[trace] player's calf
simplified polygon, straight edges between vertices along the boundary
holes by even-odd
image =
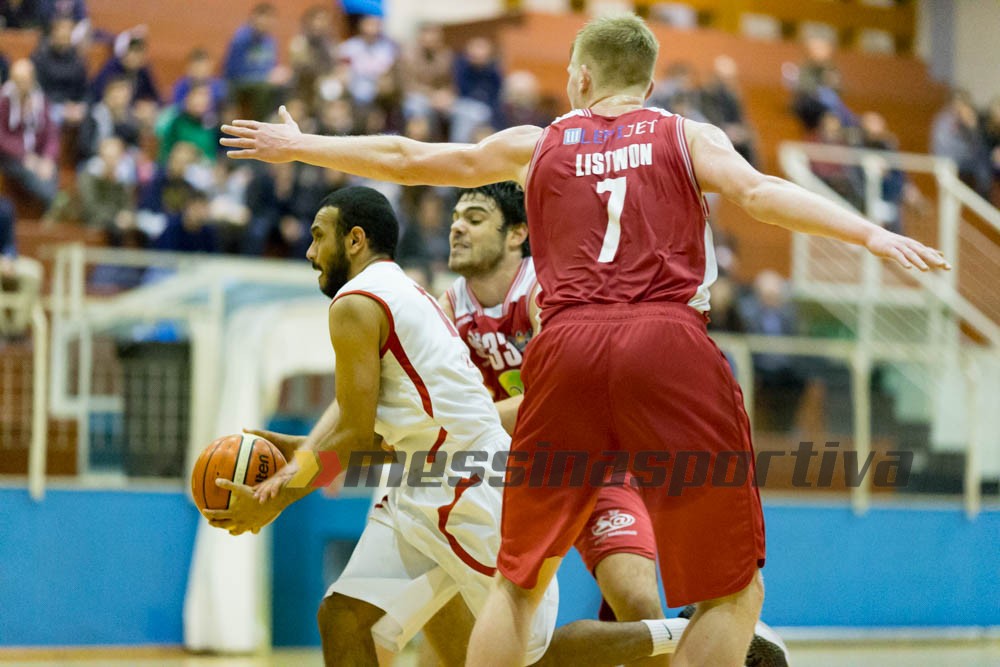
[[[703,665],[742,666],[760,614],[764,595],[763,583],[759,570],[743,589],[731,595],[698,603],[696,611],[685,630],[672,661],[672,667],[691,667]]]
[[[634,621],[664,617],[657,582],[656,564],[654,560],[632,553],[615,553],[604,558],[596,567],[595,576],[602,594],[614,613],[617,621]]]
[[[379,665],[374,641],[371,632],[372,626],[384,615],[384,611],[366,602],[340,594],[335,593],[326,597],[321,604],[317,617],[322,644],[324,662],[327,666],[350,667],[374,667]]]

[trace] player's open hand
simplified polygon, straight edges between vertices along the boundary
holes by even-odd
[[[922,271],[941,270],[950,270],[951,266],[937,249],[930,248],[915,240],[884,229],[880,229],[872,234],[865,245],[868,250],[876,256],[895,261],[905,268],[910,269],[915,266]]]
[[[302,134],[298,125],[284,106],[280,106],[279,113],[282,123],[270,123],[239,119],[222,126],[222,132],[232,136],[221,138],[220,143],[224,146],[236,149],[228,152],[227,156],[234,159],[254,159],[271,163],[291,162],[294,158],[292,147],[294,143]]]
[[[299,466],[294,459],[290,461],[272,476],[252,488],[253,495],[259,503],[265,503],[273,500],[277,497],[299,470]]]
[[[261,502],[254,497],[254,489],[244,484],[239,484],[223,478],[215,480],[217,485],[230,491],[232,495],[228,509],[211,510],[207,509],[202,511],[211,526],[227,530],[234,536],[248,531],[256,534],[265,526],[273,521],[282,511],[284,504],[276,500]]]

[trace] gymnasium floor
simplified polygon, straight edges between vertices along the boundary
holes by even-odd
[[[793,667],[997,667],[1000,663],[1000,639],[994,640],[942,642],[866,642],[862,644],[837,643],[789,642]],[[0,665],[27,665],[31,667],[96,667],[124,665],[135,667],[322,667],[321,655],[316,651],[286,650],[276,651],[269,656],[252,658],[188,656],[175,649],[152,650],[146,649],[117,649],[105,651],[17,651],[0,650]],[[401,659],[396,667],[412,667],[416,661]]]

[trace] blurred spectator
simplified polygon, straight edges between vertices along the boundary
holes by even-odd
[[[224,66],[224,76],[235,99],[243,112],[260,119],[268,117],[273,111],[276,105],[278,86],[282,77],[278,64],[277,42],[273,34],[276,12],[275,5],[265,2],[253,6],[248,22],[237,29],[229,45]]]
[[[17,256],[15,229],[15,212],[13,204],[9,199],[0,195],[0,276],[7,277],[14,276],[14,261]]]
[[[252,167],[232,160],[218,160],[213,167],[213,181],[206,193],[209,198],[209,215],[218,232],[220,251],[233,254],[242,252],[243,240],[252,213],[246,203],[246,188],[252,176]]]
[[[795,98],[793,102],[793,109],[807,130],[812,131],[816,130],[824,114],[829,111],[834,112],[844,127],[851,127],[857,125],[857,119],[841,99],[840,92],[842,79],[840,69],[832,62],[836,46],[832,40],[824,36],[815,35],[807,38],[804,45],[806,53],[805,61],[795,70]]]
[[[992,170],[989,151],[979,117],[969,94],[965,91],[959,90],[954,93],[948,105],[934,119],[931,134],[932,151],[936,155],[950,158],[956,162],[960,179],[982,196],[989,199],[992,187]]]
[[[0,0],[0,28],[19,29],[36,28],[42,25],[41,9],[39,0]]]
[[[29,194],[47,207],[53,202],[58,186],[57,161],[60,149],[59,127],[52,117],[49,104],[36,81],[34,66],[29,59],[21,59],[12,64],[10,80],[0,87],[0,172],[23,188]]]
[[[892,231],[899,233],[901,229],[901,209],[905,205],[921,208],[926,208],[928,204],[916,186],[909,181],[902,170],[892,168],[887,164],[881,164],[881,179],[880,199],[874,211],[866,211],[867,216]],[[885,118],[877,112],[866,112],[860,116],[861,147],[874,150],[894,152],[898,150],[898,141],[895,135],[889,131]]]
[[[197,85],[207,85],[211,93],[211,111],[218,114],[227,100],[227,90],[225,81],[214,74],[216,66],[215,60],[206,49],[199,47],[192,50],[188,55],[185,75],[180,78],[174,85],[172,96],[172,103],[176,106],[181,107],[189,91]]]
[[[135,195],[135,179],[134,166],[130,165],[125,145],[118,137],[109,137],[102,141],[97,155],[90,159],[78,177],[78,184],[84,223],[90,227],[118,234],[136,225]]]
[[[983,117],[983,126],[985,139],[988,150],[990,154],[995,183],[1000,182],[1000,94],[991,100]]]
[[[660,107],[699,122],[707,121],[701,109],[701,101],[696,72],[689,62],[679,61],[667,65],[664,78],[657,82],[648,103],[652,106]]]
[[[192,252],[213,253],[218,251],[218,240],[216,230],[211,223],[209,201],[208,197],[200,191],[194,191],[187,200],[180,212],[169,214],[165,231],[151,244],[154,249],[175,252]]]
[[[357,35],[343,42],[338,49],[338,57],[347,63],[350,71],[349,91],[356,104],[367,105],[373,102],[378,92],[378,83],[380,78],[392,69],[398,57],[398,46],[382,32],[382,19],[377,16],[363,16],[359,22]]]
[[[509,127],[524,125],[546,126],[551,120],[552,116],[542,111],[541,97],[538,81],[534,74],[523,70],[510,72],[504,79],[502,113],[504,125]]]
[[[42,265],[33,259],[17,256],[15,233],[14,207],[10,201],[0,195],[0,292],[5,298],[0,310],[0,336],[21,336],[26,332],[30,322],[32,309],[38,300],[42,276]]]
[[[153,178],[140,194],[138,224],[150,238],[156,238],[161,234],[170,217],[180,213],[197,191],[209,188],[213,180],[210,167],[200,162],[200,150],[188,142],[178,142],[172,149],[164,166],[159,167]]]
[[[422,116],[431,114],[444,115],[448,114],[455,97],[453,73],[454,69],[454,53],[444,42],[443,31],[438,24],[425,24],[420,27],[415,41],[404,50],[401,59],[402,77],[404,84],[404,108],[408,117],[418,115]]]
[[[735,60],[725,55],[719,55],[713,62],[713,72],[708,82],[702,89],[700,94],[701,110],[708,121],[723,129],[738,152],[751,164],[757,163],[753,138],[753,132],[747,120],[738,80],[739,72]]]
[[[101,101],[93,105],[82,122],[78,138],[78,160],[83,161],[96,154],[101,141],[112,136],[118,137],[131,149],[138,149],[141,133],[140,123],[134,114],[130,103],[131,93],[131,85],[126,78],[113,78],[107,82]]]
[[[775,271],[765,269],[754,280],[752,292],[741,301],[739,315],[747,333],[769,336],[789,336],[798,334],[797,314],[789,298],[786,281]],[[797,408],[799,397],[805,387],[805,379],[794,358],[782,354],[761,353],[752,355],[756,380],[763,390],[759,395],[769,403],[766,416],[773,419],[770,430],[786,431],[791,425]]]
[[[303,257],[310,242],[309,227],[322,199],[330,192],[348,184],[346,175],[337,171],[318,168],[309,165],[288,163],[258,166],[246,190],[246,201],[252,215],[244,239],[244,253],[254,255],[272,254],[287,257]]]
[[[722,332],[743,333],[745,329],[740,313],[739,304],[740,295],[738,285],[730,277],[720,275],[710,288],[711,304],[710,320],[708,326],[709,330]]]
[[[87,91],[87,73],[86,64],[72,42],[74,24],[72,18],[57,18],[52,24],[48,37],[41,39],[31,58],[36,68],[39,83],[53,107],[57,120],[77,126],[82,120],[86,111],[85,99]]]
[[[355,110],[349,98],[339,98],[323,103],[318,121],[318,133],[326,135],[345,136],[355,134],[356,128]]]
[[[7,59],[2,52],[0,55],[0,85],[6,82],[9,76],[9,63]]]
[[[187,93],[181,106],[172,106],[165,110],[158,121],[156,130],[160,141],[159,162],[164,164],[177,142],[187,142],[197,146],[204,158],[214,162],[218,151],[216,124],[215,116],[211,113],[212,103],[212,93],[210,85],[202,83],[195,86]]]
[[[864,178],[863,173],[859,167],[836,163],[813,161],[811,167],[814,173],[839,195],[860,211],[865,210],[865,201]],[[822,116],[818,127],[811,139],[818,143],[836,146],[848,146],[847,136],[838,116],[832,112],[825,112]]]
[[[401,262],[422,264],[429,267],[434,273],[445,269],[450,251],[449,232],[449,221],[444,199],[437,190],[429,188],[423,191],[418,203],[414,220],[410,221],[401,235],[397,255]]]
[[[295,180],[295,163],[254,165],[254,174],[247,187],[246,194],[246,202],[251,212],[251,216],[244,240],[244,253],[260,256],[275,242],[279,242],[280,230],[282,221],[289,213],[294,194]],[[290,254],[286,244],[281,254],[286,255]],[[294,231],[286,224],[288,231]]]
[[[86,7],[85,0],[40,0],[40,12],[42,21],[47,31],[51,29],[52,24],[57,20],[62,19],[70,19],[76,27],[83,22],[87,21],[88,15]]]
[[[405,118],[403,110],[403,90],[400,78],[400,70],[399,66],[394,66],[380,77],[377,83],[375,98],[367,111],[364,132],[368,134],[379,134],[383,133],[400,134],[405,128]],[[373,111],[377,116],[377,122],[373,122]]]
[[[334,34],[333,14],[327,6],[317,5],[305,10],[301,20],[301,32],[292,39],[289,48],[292,71],[292,94],[304,100],[310,108],[315,107],[320,81],[333,70],[336,60],[337,43]]]
[[[495,55],[493,43],[481,36],[469,40],[463,53],[456,58],[454,75],[455,83],[459,97],[453,105],[450,139],[456,142],[468,142],[475,127],[487,124],[500,127],[500,100],[503,78],[499,63]]]
[[[124,79],[129,83],[131,92],[130,103],[134,105],[141,101],[156,107],[162,102],[149,65],[148,46],[143,31],[126,32],[128,36],[120,56],[116,53],[111,56],[97,75],[91,85],[91,100],[102,99],[106,87],[113,79]]]

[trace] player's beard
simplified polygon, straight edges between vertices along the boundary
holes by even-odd
[[[314,267],[321,269],[320,286],[322,293],[332,299],[340,289],[348,280],[350,265],[347,259],[346,254],[342,245],[338,243],[336,254],[330,257],[329,261],[325,265]]]
[[[504,254],[502,239],[495,247],[471,246],[467,257],[460,260],[453,257],[449,257],[449,269],[454,272],[466,278],[478,277],[488,275],[496,269],[503,259]]]

